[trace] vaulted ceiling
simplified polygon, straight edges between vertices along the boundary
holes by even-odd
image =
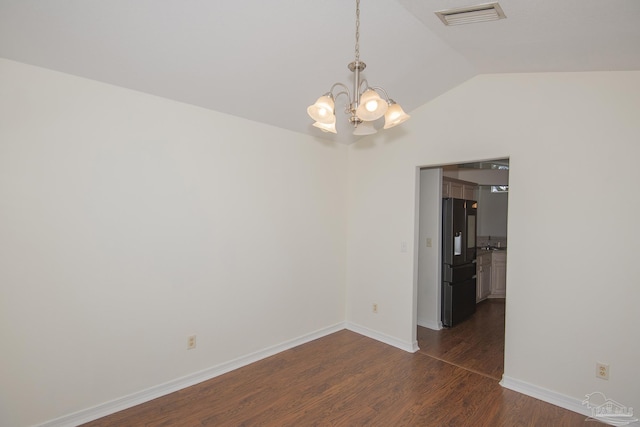
[[[354,141],[341,107],[337,108],[339,135],[325,134],[313,127],[305,109],[336,82],[352,85],[352,74],[346,67],[354,58],[355,28],[355,0],[108,0],[0,0],[0,57],[27,63],[164,97],[295,131],[348,143]],[[433,13],[438,10],[469,5],[469,0],[361,0],[360,54],[367,67],[363,74],[371,85],[381,86],[409,112],[479,73],[640,70],[640,2],[636,0],[573,0],[499,1],[508,19],[467,25],[445,26]]]

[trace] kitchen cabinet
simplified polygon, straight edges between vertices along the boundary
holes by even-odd
[[[491,298],[504,298],[506,295],[506,251],[495,251],[492,255],[492,267],[491,290]]]
[[[506,250],[500,250],[496,251],[490,250],[479,250],[476,262],[477,279],[476,282],[477,298],[477,302],[481,301],[487,298],[505,298],[506,294]]]
[[[484,300],[491,294],[491,280],[492,274],[491,253],[482,253],[477,258],[477,277],[476,282],[477,298],[477,302]]]
[[[443,177],[442,188],[442,198],[449,198],[447,197],[469,200],[477,200],[477,195],[478,185],[475,183],[456,179],[447,177]]]
[[[450,192],[450,197],[454,198],[463,199],[464,199],[463,194],[463,184],[456,182],[449,182]]]
[[[472,185],[463,184],[463,198],[466,200],[472,200],[477,201],[477,191],[478,187],[476,184]]]

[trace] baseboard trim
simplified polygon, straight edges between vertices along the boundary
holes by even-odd
[[[443,329],[440,323],[441,322],[435,322],[427,320],[425,321],[418,320],[417,325],[423,327],[437,331]]]
[[[413,343],[400,340],[394,337],[387,335],[352,322],[348,322],[345,328],[361,335],[368,337],[411,353],[416,353],[419,349],[417,341],[411,342]]]
[[[588,417],[592,415],[591,411],[586,406],[582,405],[582,400],[559,393],[533,384],[510,377],[503,375],[502,379],[500,383],[502,386],[509,389],[529,396],[546,402],[565,409],[584,415]]]
[[[79,425],[149,401],[210,379],[274,355],[281,352],[298,346],[330,334],[337,332],[346,328],[345,322],[336,324],[250,354],[174,380],[83,410],[51,420],[39,425],[41,427],[70,427]]]

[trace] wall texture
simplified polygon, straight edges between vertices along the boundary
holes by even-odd
[[[640,206],[636,196],[640,173],[636,160],[640,157],[640,72],[483,75],[475,78],[414,111],[410,122],[350,147],[348,207],[348,320],[409,343],[415,341],[416,279],[413,268],[415,245],[406,254],[399,250],[401,241],[413,242],[418,231],[415,218],[416,192],[416,167],[458,163],[510,157],[509,200],[505,380],[579,404],[584,395],[597,390],[627,406],[640,407],[640,375],[636,364],[640,357],[640,340],[636,340],[640,301],[636,264],[640,227],[635,212]],[[595,379],[595,362],[610,363],[610,380]],[[372,313],[370,307],[375,300],[380,306],[377,314]]]
[[[347,149],[305,136],[132,91],[0,59],[0,340],[3,344],[0,368],[0,425],[17,427],[36,424],[125,396],[339,324],[345,321],[346,204],[345,189]],[[186,351],[187,335],[197,334],[197,349]]]

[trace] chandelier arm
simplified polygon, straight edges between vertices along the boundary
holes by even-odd
[[[347,102],[345,105],[345,111],[343,111],[347,114],[353,114],[352,105],[350,94],[346,91],[341,91],[336,94],[336,95],[335,94],[336,100],[339,95],[345,95],[347,98]]]
[[[334,97],[334,99],[338,97],[341,94],[346,94],[350,102],[351,100],[351,95],[349,89],[345,84],[337,82],[338,83],[334,83],[331,87],[330,92]],[[336,93],[338,94],[333,95],[333,92],[336,87],[340,87],[344,89],[343,91]]]
[[[350,95],[348,91],[340,91],[334,95],[334,99],[336,99],[341,95],[346,95],[349,101],[351,101],[351,99]]]
[[[341,95],[346,95],[347,99],[347,106],[345,112],[347,113],[351,113],[352,109],[353,101],[351,97],[351,94],[348,87],[347,86],[343,84],[338,82],[339,83],[334,83],[331,88],[330,92],[334,99],[337,99]],[[333,94],[333,92],[336,87],[339,87],[343,89],[335,94]]]

